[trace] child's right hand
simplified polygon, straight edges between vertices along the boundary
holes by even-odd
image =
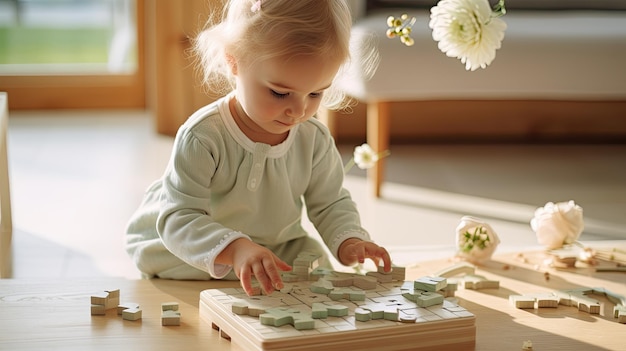
[[[220,256],[227,255],[221,259],[227,259],[233,267],[235,273],[240,280],[242,288],[249,296],[253,294],[251,280],[253,275],[259,283],[265,294],[269,295],[276,290],[280,290],[284,287],[281,276],[280,271],[289,271],[293,268],[276,256],[272,251],[245,238],[241,238],[230,243]]]

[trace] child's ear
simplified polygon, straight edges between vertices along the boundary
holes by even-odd
[[[226,53],[226,59],[229,66],[232,74],[236,76],[238,72],[237,67],[237,61],[234,56],[228,53]]]

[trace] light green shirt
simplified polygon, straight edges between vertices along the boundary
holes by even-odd
[[[208,273],[214,278],[223,278],[232,268],[214,263],[216,256],[233,240],[244,237],[270,249],[288,263],[299,253],[284,251],[287,243],[307,238],[309,234],[303,229],[301,222],[304,205],[309,218],[332,254],[336,257],[339,246],[344,240],[354,237],[370,241],[368,233],[362,228],[356,207],[347,190],[343,188],[343,167],[340,155],[327,128],[314,118],[294,127],[285,141],[277,146],[253,142],[237,126],[228,107],[230,95],[200,109],[190,117],[178,131],[169,163],[162,178],[149,188],[142,204],[130,221],[127,232],[127,249],[141,271],[148,276],[168,275],[176,278],[176,274],[163,273],[169,270],[180,271],[187,265]]]

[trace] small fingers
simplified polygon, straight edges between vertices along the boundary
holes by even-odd
[[[245,293],[249,296],[253,295],[253,289],[251,283],[251,274],[250,267],[245,266],[240,269],[239,275],[240,283]]]
[[[275,289],[279,290],[284,287],[280,273],[277,266],[277,262],[269,257],[263,258],[263,264],[265,269],[265,273],[268,279],[267,283],[272,290]],[[280,261],[283,263],[285,262]],[[266,290],[267,293],[267,289]]]
[[[373,243],[368,243],[365,250],[367,258],[371,259],[378,267],[382,259],[384,270],[386,272],[391,272],[391,258],[389,254],[386,249],[377,245]]]
[[[255,262],[252,266],[252,271],[256,279],[260,285],[265,294],[270,295],[274,291],[274,287],[270,278],[267,272],[267,268],[263,262],[265,260],[263,259],[260,261]]]

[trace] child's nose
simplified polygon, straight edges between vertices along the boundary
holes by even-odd
[[[301,118],[305,115],[306,107],[306,106],[305,102],[301,101],[294,101],[289,107],[286,112],[287,116],[291,117],[292,118]]]

